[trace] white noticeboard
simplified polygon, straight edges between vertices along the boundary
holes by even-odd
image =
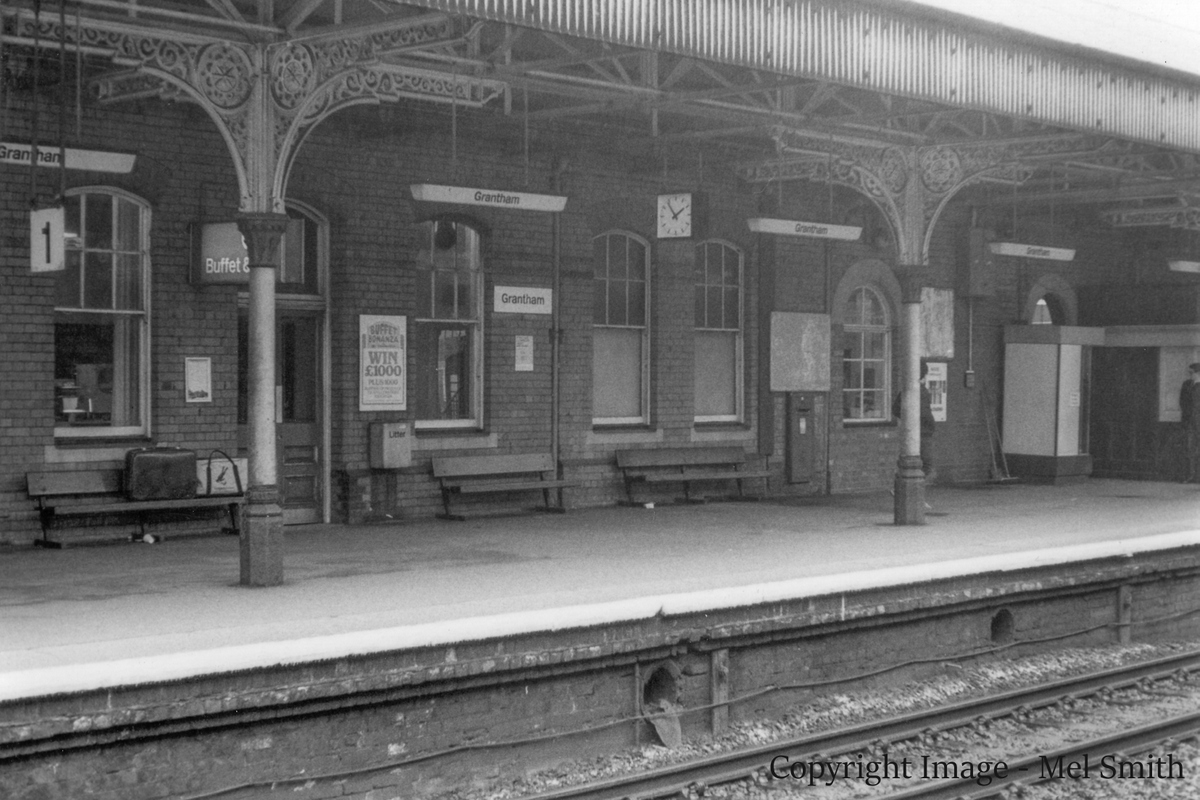
[[[928,369],[925,381],[928,390],[931,396],[931,409],[933,417],[936,422],[945,422],[947,418],[948,392],[948,375],[947,364],[943,362],[927,362]]]
[[[790,391],[830,391],[830,355],[831,339],[830,316],[823,314],[788,312],[772,312],[770,335],[770,388],[771,392]]]
[[[31,272],[43,272],[62,271],[65,267],[65,212],[62,206],[31,210],[30,218],[31,248],[30,246]]]
[[[406,410],[407,383],[406,316],[360,315],[360,411]]]
[[[517,335],[515,338],[515,371],[533,371],[534,367],[534,345],[533,336],[529,335]]]
[[[211,357],[187,357],[185,361],[185,402],[192,403],[212,402],[212,378]]]

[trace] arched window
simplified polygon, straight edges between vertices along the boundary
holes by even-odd
[[[739,421],[743,418],[743,382],[742,378],[743,338],[743,253],[736,248],[721,241],[707,241],[697,245],[695,256],[695,326],[694,413],[696,422]]]
[[[889,406],[891,365],[891,329],[887,306],[880,294],[872,288],[863,286],[852,291],[843,312],[844,331],[843,340],[843,416],[845,421],[878,421],[890,418]]]
[[[593,337],[593,419],[595,424],[636,424],[649,422],[649,345],[650,265],[648,244],[634,234],[612,230],[594,238]]]
[[[443,428],[482,427],[482,361],[482,262],[480,233],[464,222],[443,219],[425,223],[427,245],[419,255],[417,295],[418,304],[413,341],[413,379],[416,402],[416,426],[423,428]]]
[[[65,437],[145,435],[149,432],[149,353],[150,269],[149,252],[150,208],[144,201],[116,189],[90,188],[69,191],[65,199],[66,267],[58,276],[55,305],[55,435]]]

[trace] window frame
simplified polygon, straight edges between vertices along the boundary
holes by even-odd
[[[865,335],[879,335],[883,337],[883,353],[881,372],[884,381],[880,390],[883,415],[878,417],[853,417],[845,415],[847,393],[857,392],[861,396],[870,390],[863,387],[848,388],[843,377],[843,384],[841,388],[843,423],[851,426],[890,423],[894,420],[891,407],[893,359],[892,311],[884,293],[877,288],[868,284],[863,284],[854,287],[849,293],[845,306],[865,292],[873,297],[881,310],[884,318],[883,324],[864,323],[859,316],[855,321],[843,318],[843,337],[859,336],[859,353],[866,353]],[[843,346],[842,375],[845,376],[845,366],[848,360]],[[849,360],[861,364],[869,360],[864,357]]]
[[[607,260],[610,249],[608,242],[611,237],[620,237],[625,241],[627,255],[629,241],[637,242],[643,250],[644,287],[642,300],[644,321],[642,325],[599,323],[595,322],[595,300],[593,300],[593,345],[592,349],[593,367],[593,377],[596,357],[595,335],[596,329],[622,330],[640,330],[641,361],[640,366],[640,390],[639,404],[642,414],[635,416],[611,417],[595,416],[596,388],[593,378],[592,396],[593,410],[592,425],[599,427],[624,426],[640,426],[650,424],[651,312],[652,255],[649,241],[631,231],[620,229],[610,229],[592,237],[593,253],[592,286],[595,293],[598,280],[595,259],[596,241],[605,239],[606,268],[604,281],[607,288],[609,282]],[[606,288],[606,321],[611,311],[607,304],[608,292]]]
[[[703,267],[706,278],[708,246],[719,246],[724,254],[735,254],[737,261],[737,297],[738,323],[736,328],[723,327],[717,328],[694,325],[693,334],[696,339],[701,331],[734,333],[734,361],[733,368],[734,414],[704,415],[694,414],[694,423],[740,423],[745,421],[745,321],[746,317],[745,302],[745,252],[729,241],[713,238],[696,243],[695,254],[697,271]],[[693,280],[694,291],[714,286],[706,281],[702,284]],[[728,286],[723,281],[719,286],[723,289]],[[693,397],[693,412],[696,401]],[[703,266],[699,263],[703,256]],[[712,322],[706,317],[705,322]]]
[[[139,284],[141,303],[139,309],[96,308],[57,306],[57,285],[52,325],[56,330],[62,315],[106,317],[111,318],[121,317],[140,321],[136,329],[139,356],[137,368],[138,389],[136,401],[141,422],[137,425],[77,426],[55,424],[53,430],[54,440],[82,439],[147,438],[152,430],[150,378],[151,372],[152,317],[151,274],[152,270],[150,232],[152,225],[152,208],[148,201],[127,191],[112,186],[90,185],[68,189],[63,197],[80,197],[80,231],[74,236],[67,235],[67,250],[79,253],[81,265],[86,261],[86,253],[130,254],[135,252],[140,260],[141,273]],[[114,240],[106,248],[90,247],[82,240],[86,230],[86,198],[90,195],[104,195],[112,202],[112,237],[119,236],[119,200],[129,202],[137,208],[139,225],[137,251],[118,250]],[[56,340],[53,346],[54,359],[57,363],[58,344]],[[56,394],[53,402],[59,402]]]
[[[428,280],[428,308],[415,308],[413,323],[417,328],[423,325],[440,324],[466,327],[470,332],[470,342],[472,357],[469,372],[473,384],[469,396],[470,408],[474,411],[469,417],[460,419],[429,419],[420,417],[420,401],[413,404],[414,429],[422,431],[483,430],[484,413],[484,380],[485,368],[484,345],[484,304],[483,231],[479,224],[456,217],[444,217],[440,216],[421,223],[427,228],[425,248],[420,251],[417,266],[418,280]],[[440,269],[432,262],[437,226],[444,223],[467,228],[474,234],[476,252],[465,268]],[[467,274],[474,316],[447,318],[435,316],[437,277],[438,273],[454,274],[455,288],[459,287],[461,275]],[[418,345],[424,338],[415,331],[409,331],[414,358],[419,358]],[[428,388],[414,377],[409,390],[423,392]],[[427,296],[422,289],[417,289],[418,304]],[[454,297],[457,312],[457,290]]]

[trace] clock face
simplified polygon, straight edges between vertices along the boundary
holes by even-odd
[[[658,195],[657,222],[657,234],[659,238],[683,238],[692,236],[692,222],[693,200],[691,193],[675,193]]]

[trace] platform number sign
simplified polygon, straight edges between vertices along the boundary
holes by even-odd
[[[32,272],[43,272],[60,271],[65,268],[64,241],[65,212],[62,206],[31,210],[31,243],[30,252]]]

